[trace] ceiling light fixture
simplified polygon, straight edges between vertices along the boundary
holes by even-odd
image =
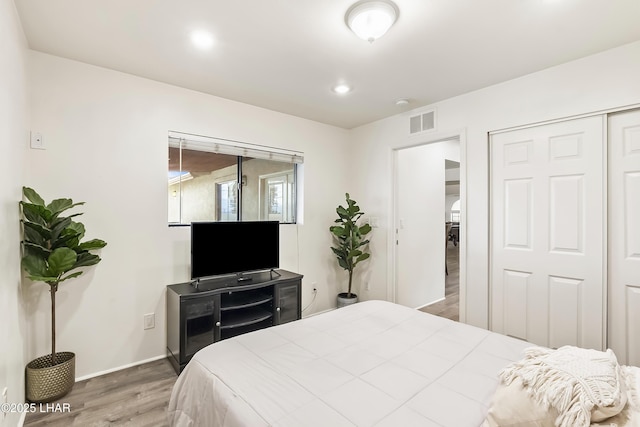
[[[351,88],[346,84],[337,84],[333,89],[334,92],[341,95],[345,94],[351,91]]]
[[[203,30],[196,30],[191,33],[191,40],[193,44],[197,47],[201,49],[208,49],[212,47],[214,43],[214,39],[212,35],[208,32]]]
[[[347,11],[345,17],[345,21],[348,27],[359,37],[371,43],[386,33],[397,19],[399,12],[398,7],[391,0],[361,0],[352,5]]]

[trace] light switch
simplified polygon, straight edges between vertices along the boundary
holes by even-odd
[[[155,313],[149,313],[144,315],[144,328],[145,330],[149,329],[153,329],[155,326]]]

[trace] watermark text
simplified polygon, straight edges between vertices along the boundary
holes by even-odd
[[[70,403],[59,403],[53,402],[51,403],[4,403],[0,404],[0,413],[22,413],[24,412],[33,413],[37,412],[42,413],[71,413],[71,407]]]

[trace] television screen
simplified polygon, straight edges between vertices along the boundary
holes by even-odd
[[[279,267],[279,221],[252,221],[250,222],[195,222],[191,224],[191,279],[260,270],[266,270]]]

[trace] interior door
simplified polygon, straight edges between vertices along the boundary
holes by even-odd
[[[395,302],[413,308],[419,308],[443,299],[445,295],[445,257],[444,240],[445,184],[444,151],[446,142],[439,142],[398,150],[396,152],[396,192],[396,239],[396,273]]]
[[[613,349],[620,363],[640,366],[640,109],[610,116],[609,121],[609,281],[609,347]]]
[[[604,267],[604,194],[603,190],[605,153],[603,116],[597,116],[494,134],[491,138],[491,328],[498,332],[550,347],[572,345],[600,349],[604,347],[605,284]]]

